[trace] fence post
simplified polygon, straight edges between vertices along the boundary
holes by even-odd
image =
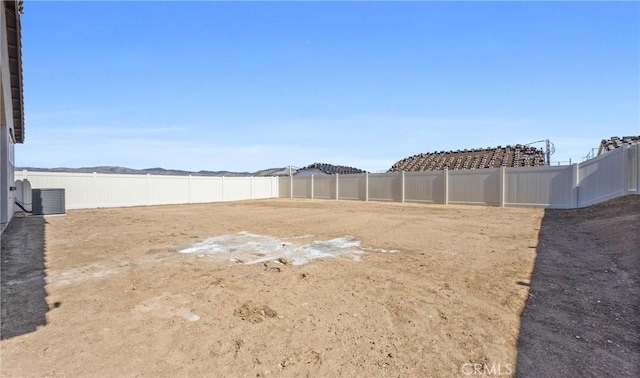
[[[311,175],[311,199],[314,199],[314,175]]]
[[[447,205],[448,205],[449,201],[449,195],[448,191],[449,183],[449,173],[448,168],[445,168],[444,171],[444,204]]]
[[[150,174],[147,174],[146,177],[147,195],[147,205],[151,205],[151,197],[150,178]]]
[[[628,163],[629,157],[629,144],[625,143],[622,147],[622,195],[626,195],[630,193],[629,183],[629,174],[631,173],[631,169],[632,165]]]
[[[225,178],[223,175],[221,178],[221,197],[222,197],[221,200],[223,203],[225,200],[225,194],[224,196],[225,188]]]
[[[502,165],[499,169],[499,207],[504,207],[505,205],[505,186],[506,182],[505,178],[506,174],[506,168]]]
[[[368,172],[365,172],[365,201],[368,201],[369,199],[369,176]]]
[[[91,193],[92,194],[90,198],[91,206],[94,207],[99,207],[99,200],[97,201],[94,199],[98,196],[95,194],[99,192],[98,185],[97,174],[96,172],[92,172],[92,177],[91,182],[92,186]]]
[[[636,159],[635,167],[636,169],[636,182],[637,180],[636,187],[636,194],[640,196],[640,144],[634,144]]]
[[[339,200],[339,175],[337,172],[335,176],[336,178],[336,200]]]
[[[401,171],[401,203],[404,203],[405,201],[405,170]]]
[[[572,173],[572,208],[578,208],[579,206],[579,190],[580,186],[579,167],[579,163],[575,163],[571,165]]]

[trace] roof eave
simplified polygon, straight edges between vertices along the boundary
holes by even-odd
[[[15,143],[24,143],[24,104],[21,47],[21,30],[20,15],[24,6],[22,1],[5,1],[5,12],[8,46],[11,93],[13,107],[12,111],[13,119],[13,134]]]

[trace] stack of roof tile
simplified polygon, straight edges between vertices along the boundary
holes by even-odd
[[[439,151],[428,153],[422,153],[408,157],[397,162],[389,169],[389,172],[402,171],[431,171],[449,169],[449,170],[495,168],[500,167],[514,167],[545,166],[545,161],[544,152],[540,149],[533,147],[518,144],[514,146],[508,145],[504,147],[500,146],[495,148],[475,149],[468,149],[452,151]]]
[[[617,148],[621,147],[625,144],[635,144],[640,143],[640,136],[628,136],[620,137],[614,136],[609,139],[603,139],[600,145],[599,154],[616,149]]]
[[[316,169],[324,173],[329,174],[356,174],[365,173],[365,171],[357,168],[345,166],[328,164],[324,163],[314,163],[301,169],[297,172],[308,170]]]

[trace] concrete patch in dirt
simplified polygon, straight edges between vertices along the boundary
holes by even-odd
[[[356,261],[360,261],[362,255],[367,251],[386,253],[397,253],[397,250],[388,250],[363,246],[360,241],[351,236],[346,236],[323,241],[314,241],[308,244],[297,245],[289,241],[269,236],[254,234],[244,231],[234,235],[225,235],[215,236],[195,243],[178,252],[188,254],[196,254],[200,256],[211,255],[227,256],[233,261],[239,263],[252,264],[285,259],[295,265],[301,265],[320,258],[339,257],[346,258]],[[287,240],[301,239],[306,237],[295,237]]]

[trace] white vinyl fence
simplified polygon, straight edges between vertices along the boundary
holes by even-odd
[[[575,208],[582,207],[627,194],[640,194],[640,145],[624,146],[582,163],[562,166],[529,167],[417,172],[403,172],[376,174],[298,176],[279,178],[279,197],[320,199],[435,203],[444,204],[470,204],[500,206],[518,206],[556,208]]]
[[[67,209],[110,207],[218,202],[278,197],[278,179],[274,177],[216,177],[194,176],[137,175],[42,172],[29,172],[25,170],[15,172],[15,181],[28,179],[32,188],[65,188],[65,201]]]
[[[472,204],[498,206],[518,206],[556,208],[575,208],[589,205],[627,194],[640,194],[640,145],[627,145],[578,164],[559,166],[440,171],[345,175],[328,175],[281,177],[224,177],[178,176],[37,172],[15,171],[15,180],[29,180],[32,188],[65,188],[66,209],[217,202],[280,197],[343,200],[383,201],[450,204]]]

